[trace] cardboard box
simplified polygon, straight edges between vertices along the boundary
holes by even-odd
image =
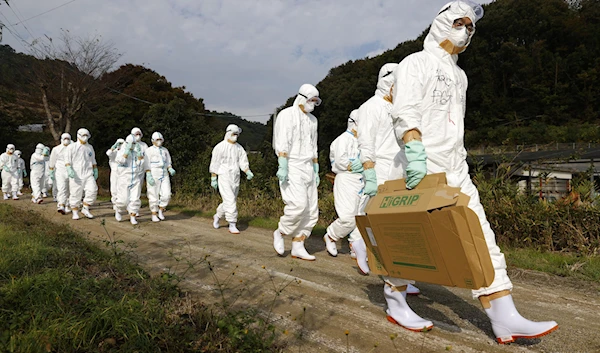
[[[356,216],[357,225],[366,244],[369,264],[372,273],[391,277],[395,277],[448,286],[476,289],[489,286],[494,278],[494,271],[478,217],[473,211],[468,208],[469,197],[456,188],[446,185],[445,173],[426,176],[414,190],[407,190],[404,179],[388,181],[379,187],[378,194],[371,199],[365,210],[366,216]]]

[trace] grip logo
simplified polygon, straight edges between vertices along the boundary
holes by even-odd
[[[416,195],[393,196],[388,196],[384,197],[379,207],[380,208],[387,208],[407,206],[413,206],[417,205],[421,194],[414,194]]]

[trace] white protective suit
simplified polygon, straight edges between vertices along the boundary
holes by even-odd
[[[236,202],[239,190],[240,178],[240,170],[245,172],[249,171],[249,164],[246,152],[242,146],[232,137],[234,133],[240,135],[241,129],[236,125],[231,124],[227,127],[224,140],[220,142],[213,148],[209,172],[213,175],[217,175],[218,190],[222,198],[222,203],[218,206],[215,217],[221,218],[225,217],[226,221],[230,223],[236,223],[238,214]]]
[[[407,131],[414,129],[420,130],[427,157],[427,174],[446,172],[448,185],[461,188],[462,192],[470,196],[469,207],[479,216],[495,271],[495,278],[490,287],[473,291],[474,297],[512,289],[512,284],[506,273],[506,264],[504,256],[496,244],[494,233],[491,229],[480,201],[478,191],[470,179],[468,165],[466,161],[467,153],[464,146],[464,121],[466,106],[467,76],[457,64],[458,54],[451,55],[439,45],[447,38],[454,19],[463,17],[476,18],[470,8],[465,5],[465,10],[458,14],[458,5],[441,13],[434,21],[424,43],[424,50],[408,56],[398,66],[394,74],[395,79],[392,115],[395,132],[402,149],[395,162],[395,167],[399,169],[396,174],[403,178],[407,162],[405,156],[402,138]],[[399,280],[395,285],[403,285]]]
[[[336,175],[333,188],[335,208],[338,218],[327,227],[327,234],[332,240],[337,241],[349,235],[349,241],[352,242],[362,238],[356,226],[355,216],[359,214],[364,209],[368,196],[363,193],[364,186],[363,173],[355,173],[350,170],[352,161],[359,157],[358,141],[354,134],[357,128],[355,121],[358,111],[356,110],[349,115],[347,130],[333,141],[330,146],[330,159],[332,170]]]
[[[136,127],[134,127],[131,131],[131,135],[133,135],[134,139],[134,140],[139,147],[141,151],[142,155],[143,155],[148,147],[148,145],[140,139],[144,136],[140,128]],[[139,172],[138,177],[140,180],[140,185],[144,185],[143,184],[145,177],[145,171],[143,167]]]
[[[26,173],[26,166],[25,161],[21,158],[22,152],[16,149],[15,154],[17,157],[17,161],[18,165],[17,169],[18,187],[17,195],[20,196],[22,195],[21,190],[23,188],[24,184],[23,178]]]
[[[70,144],[66,149],[65,162],[65,166],[71,166],[75,172],[75,176],[69,180],[69,202],[72,210],[78,211],[83,199],[83,210],[86,211],[96,200],[97,193],[98,189],[94,175],[94,171],[97,167],[94,148],[89,143],[87,139],[90,135],[88,130],[82,128],[77,131],[78,141]],[[82,136],[87,136],[84,142]],[[74,217],[76,216],[76,212],[74,212]]]
[[[145,170],[150,172],[155,182],[154,186],[146,184],[149,207],[153,215],[158,214],[160,210],[164,210],[168,206],[171,196],[171,184],[169,170],[172,166],[171,156],[167,148],[161,146],[164,139],[160,132],[153,132],[152,137],[153,145],[147,148],[144,155]]]
[[[133,135],[129,135],[125,140],[125,144],[122,145],[117,154],[116,161],[118,164],[118,189],[116,201],[116,212],[119,213],[127,211],[131,217],[135,217],[139,210],[141,205],[140,199],[142,186],[140,175],[144,173],[144,155],[142,150],[142,146],[137,143]],[[127,148],[131,145],[131,149]]]
[[[111,202],[113,205],[113,209],[116,210],[116,201],[118,193],[118,164],[116,161],[117,154],[120,149],[125,141],[120,137],[116,142],[111,148],[106,151],[106,156],[107,154],[110,170],[110,184]]]
[[[50,177],[49,156],[48,156],[46,160],[44,172],[43,184],[42,189],[42,196],[44,197],[48,197],[48,191],[51,191],[52,194],[54,199],[56,199],[57,192],[55,183],[54,182]],[[50,148],[47,146],[44,147],[47,148],[50,152]]]
[[[61,143],[53,148],[50,155],[49,168],[54,177],[54,184],[56,187],[56,194],[52,194],[57,200],[57,208],[59,212],[64,214],[66,209],[69,207],[69,185],[70,183],[66,167],[66,151],[68,147],[72,142],[70,133],[63,133],[61,136]]]
[[[30,162],[30,183],[32,191],[32,203],[42,203],[43,200],[42,195],[42,190],[44,186],[44,180],[46,167],[46,163],[49,158],[42,154],[45,147],[43,144],[40,143],[36,145],[35,152],[31,155]]]
[[[285,205],[284,210],[284,215],[280,217],[278,231],[283,235],[289,235],[293,237],[302,236],[308,238],[311,234],[313,228],[318,220],[318,198],[316,177],[312,161],[318,161],[318,125],[317,118],[309,112],[305,113],[300,106],[304,106],[309,98],[318,97],[319,93],[315,87],[309,84],[305,84],[300,87],[299,93],[292,106],[284,109],[277,116],[274,124],[273,141],[273,147],[277,156],[288,156],[288,176],[286,181],[280,183],[280,188],[283,201]]]
[[[393,165],[394,159],[400,150],[394,133],[392,121],[390,114],[392,107],[392,103],[384,98],[388,96],[394,82],[394,77],[393,72],[399,64],[391,63],[387,63],[379,70],[377,87],[374,96],[361,105],[358,109],[358,146],[362,163],[371,162],[375,163],[375,169],[377,177],[377,184],[380,185],[389,180]]]
[[[15,150],[15,146],[12,144],[8,144],[6,148],[6,152],[0,155],[0,166],[2,181],[2,191],[4,195],[4,200],[8,199],[12,195],[13,199],[18,199],[18,178],[17,174],[18,166],[18,161],[16,155],[14,154]]]

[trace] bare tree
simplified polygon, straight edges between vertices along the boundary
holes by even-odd
[[[101,93],[105,88],[106,82],[102,82],[102,78],[121,57],[112,43],[103,41],[100,35],[95,35],[84,38],[72,35],[68,30],[63,30],[57,44],[52,38],[47,37],[48,41],[37,40],[32,43],[32,47],[34,54],[40,61],[35,70],[35,74],[45,112],[47,125],[54,138],[58,142],[62,133],[70,132],[72,125],[87,102]]]

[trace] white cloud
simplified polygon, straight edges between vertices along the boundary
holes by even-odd
[[[81,36],[96,33],[113,42],[123,54],[120,64],[127,63],[142,64],[163,75],[176,86],[184,86],[197,97],[202,97],[208,109],[231,112],[244,116],[270,113],[290,96],[295,95],[299,86],[306,82],[316,84],[335,66],[351,60],[374,56],[404,41],[416,38],[428,26],[438,10],[445,4],[447,0],[331,0],[326,2],[314,0],[115,0],[79,0],[26,22],[27,27],[35,37],[58,36],[61,27]],[[22,0],[10,2],[21,20],[31,17],[54,7],[64,4],[67,0],[43,0],[43,7],[38,0]],[[0,21],[12,24],[21,21],[7,6],[0,6]],[[19,51],[27,50],[5,30],[4,42]],[[8,26],[31,43],[32,37],[22,25]],[[267,116],[247,119],[266,122]]]

